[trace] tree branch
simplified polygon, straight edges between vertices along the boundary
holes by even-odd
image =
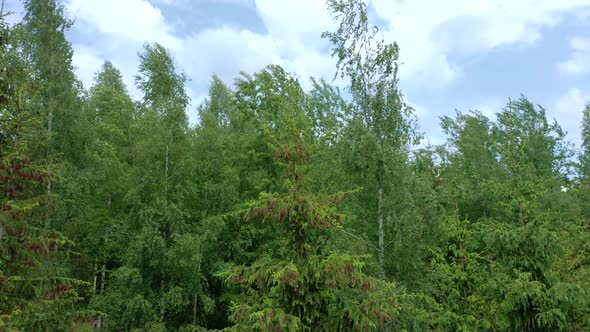
[[[342,232],[359,240],[369,245],[377,251],[379,251],[379,248],[374,245],[373,244],[358,236],[354,234],[348,232],[343,229],[340,229]]]
[[[392,240],[383,247],[386,248],[396,240]]]

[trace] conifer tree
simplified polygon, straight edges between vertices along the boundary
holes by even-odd
[[[65,34],[72,26],[72,21],[66,17],[64,5],[55,0],[25,0],[24,5],[26,12],[22,23],[26,37],[23,41],[24,46],[23,53],[31,64],[36,78],[40,85],[40,92],[37,101],[45,119],[47,134],[49,139],[45,154],[50,156],[63,155],[66,160],[74,163],[79,162],[84,141],[82,109],[80,94],[81,86],[75,75],[72,60],[73,51],[70,43],[66,38]]]
[[[36,144],[41,143],[46,135],[38,136],[44,126],[34,100],[41,93],[34,79],[33,70],[19,55],[22,50],[22,29],[7,26],[4,15],[0,13],[0,89],[0,329],[9,331],[34,330],[65,330],[88,318],[87,314],[80,311],[75,304],[80,300],[78,290],[86,286],[81,281],[68,277],[66,265],[68,253],[73,249],[71,241],[51,227],[49,219],[53,211],[51,202],[59,198],[47,194],[46,186],[56,168],[47,160],[35,155]]]
[[[363,260],[358,257],[327,252],[326,242],[335,228],[342,224],[344,216],[337,212],[335,204],[343,198],[344,193],[322,196],[309,192],[306,175],[311,153],[305,128],[306,120],[297,99],[287,99],[277,111],[277,133],[272,142],[275,149],[275,159],[285,174],[281,192],[261,193],[259,200],[248,203],[245,222],[268,222],[276,225],[284,249],[259,259],[250,265],[234,267],[227,277],[228,281],[243,286],[244,293],[233,307],[231,317],[237,330],[280,331],[362,331],[382,329],[385,324],[393,319],[398,309],[393,290],[393,285],[368,276],[363,273]]]

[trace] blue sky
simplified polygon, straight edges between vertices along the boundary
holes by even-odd
[[[579,146],[583,104],[590,99],[590,0],[372,0],[369,5],[371,18],[380,25],[387,40],[399,42],[401,51],[400,85],[408,102],[417,110],[421,129],[432,143],[440,143],[445,140],[439,127],[439,117],[460,110],[478,109],[491,117],[511,98],[517,98],[522,94],[546,108],[548,116],[555,117],[575,144]],[[194,109],[206,94],[211,75],[215,73],[230,84],[239,71],[253,72],[270,63],[279,64],[300,77],[304,87],[309,85],[307,78],[311,75],[331,79],[334,72],[334,63],[329,54],[329,45],[319,37],[322,31],[334,29],[334,25],[322,0],[64,0],[70,16],[77,21],[69,35],[75,51],[74,60],[79,78],[88,86],[103,60],[108,59],[120,68],[132,93],[139,96],[132,84],[137,67],[137,55],[144,41],[161,43],[171,51],[179,69],[185,71],[191,80],[189,89],[193,102],[189,114],[192,121],[196,120]],[[6,6],[21,15],[22,7],[18,0],[7,0]]]

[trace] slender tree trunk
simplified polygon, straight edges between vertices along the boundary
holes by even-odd
[[[101,276],[100,293],[101,294],[103,294],[105,289],[106,281],[106,265],[104,262],[102,265]]]
[[[106,281],[106,265],[104,262],[101,266],[100,276],[100,294],[104,294],[105,287]],[[103,326],[103,318],[101,314],[97,319],[97,324],[96,326],[97,330],[101,330]],[[95,275],[94,279],[95,289],[95,295],[97,292],[97,280],[98,274],[97,267],[97,263],[95,263]]]
[[[166,145],[165,160],[165,185],[164,194],[166,214],[167,216],[168,204],[168,186],[169,164],[169,144]],[[161,294],[160,314],[162,323],[164,320],[165,311],[164,294],[164,274],[162,274],[160,282]],[[165,240],[167,237],[167,231],[164,231],[162,236]]]
[[[400,248],[398,247],[403,243],[402,238],[403,233],[402,232],[402,227],[399,222],[401,220],[396,214],[395,216],[395,220],[398,220],[397,224],[393,222],[389,215],[388,214],[386,221],[387,221],[387,225],[391,225],[392,228],[394,233],[395,243],[393,243],[393,248],[390,250],[393,252],[399,252]],[[401,268],[400,264],[395,264],[394,268],[395,268],[396,277],[401,275]],[[386,243],[386,248],[389,247],[389,242],[387,245]]]
[[[47,153],[49,154],[49,150],[51,147],[51,141],[53,122],[53,111],[50,109],[48,112],[47,124],[48,136],[48,144],[49,144]],[[47,185],[47,194],[51,196],[51,179],[49,179]]]
[[[385,235],[384,233],[383,198],[383,190],[380,184],[378,186],[378,250],[378,257],[379,261],[380,275],[381,279],[385,280],[385,267],[384,269],[385,249],[384,239]]]
[[[135,150],[132,141],[131,136],[131,132],[130,125],[127,125],[126,129],[127,135],[127,140],[129,145],[131,157],[131,165],[135,166],[136,162],[135,161]]]
[[[169,165],[169,145],[166,146],[165,163],[165,191],[166,199],[167,201],[168,187],[168,183]]]
[[[161,290],[161,294],[160,311],[160,318],[161,322],[164,322],[165,316],[164,318],[165,313],[165,309],[164,294],[164,279],[162,276],[161,280],[161,284],[160,286]]]
[[[196,293],[194,296],[193,305],[193,317],[192,322],[193,326],[196,326],[197,308],[197,302],[198,298]]]
[[[49,110],[48,114],[47,123],[48,134],[50,137],[52,132],[53,118],[53,114],[52,110]]]
[[[98,259],[95,259],[94,268],[93,288],[93,292],[95,296],[97,293],[97,288],[98,270]]]

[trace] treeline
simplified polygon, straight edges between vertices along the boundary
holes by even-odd
[[[412,150],[421,139],[414,111],[397,87],[398,45],[381,42],[377,29],[368,24],[366,6],[362,0],[328,0],[328,8],[338,24],[336,31],[324,33],[338,62],[337,73],[347,83],[345,92],[321,78],[312,78],[309,91],[280,66],[270,65],[255,73],[242,73],[229,86],[213,75],[207,99],[198,107],[199,123],[189,126],[186,112],[191,106],[186,89],[187,77],[176,68],[169,52],[157,43],[143,45],[135,83],[143,99],[132,100],[117,68],[107,60],[96,74],[92,88],[86,89],[73,73],[72,47],[63,34],[72,26],[61,3],[54,0],[24,0],[26,14],[20,23],[10,25],[0,12],[0,331],[195,331],[216,330],[253,331],[590,331],[590,104],[584,109],[583,148],[576,152],[557,123],[546,118],[545,110],[523,96],[510,101],[491,120],[478,111],[458,112],[440,119],[447,143]]]

